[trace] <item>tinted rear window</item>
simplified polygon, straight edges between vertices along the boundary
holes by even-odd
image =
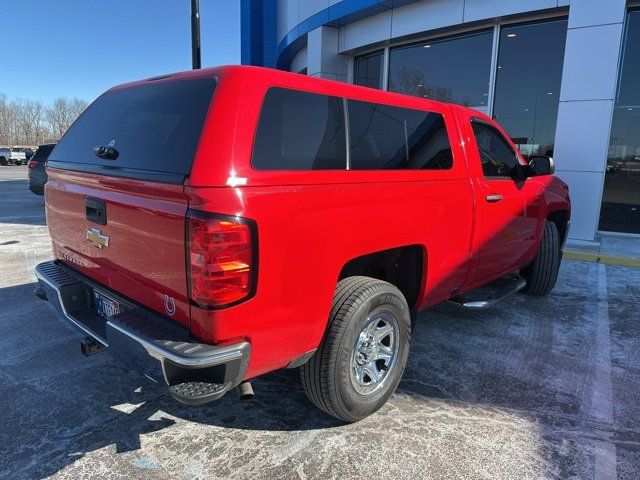
[[[53,149],[54,145],[42,145],[44,146],[40,146],[32,158],[34,160],[41,161],[45,161]]]
[[[288,170],[346,169],[346,141],[343,104],[342,98],[279,88],[268,89],[262,108],[253,150],[252,165],[257,169]]]
[[[147,84],[108,92],[101,96],[83,113],[62,138],[49,159],[50,161],[67,162],[110,168],[114,170],[159,172],[184,175],[189,174],[203,125],[215,86],[215,79],[206,78]],[[94,154],[95,147],[112,145],[119,153],[115,160],[100,158]]]
[[[452,167],[453,161],[450,144],[443,116],[437,113],[366,102],[348,100],[349,115],[351,159],[351,168],[355,170],[362,169],[448,169]]]

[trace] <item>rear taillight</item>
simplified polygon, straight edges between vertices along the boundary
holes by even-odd
[[[27,167],[31,169],[38,167],[40,163],[39,161],[31,160],[27,163]]]
[[[203,212],[189,211],[187,217],[187,239],[188,243],[189,293],[191,301],[196,305],[203,308],[219,308],[233,305],[249,298],[255,291],[257,260],[255,223],[249,220],[237,217],[222,216]]]

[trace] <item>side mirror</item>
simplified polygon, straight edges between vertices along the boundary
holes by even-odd
[[[553,158],[548,156],[538,155],[534,155],[530,157],[528,164],[529,170],[529,175],[532,176],[550,175],[554,173],[555,169]]]

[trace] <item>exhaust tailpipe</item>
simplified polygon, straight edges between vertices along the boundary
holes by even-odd
[[[236,391],[240,400],[252,400],[255,396],[251,383],[248,381],[244,381],[236,387]]]

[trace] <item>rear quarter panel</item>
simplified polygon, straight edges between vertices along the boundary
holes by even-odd
[[[463,181],[445,182],[411,182],[395,184],[351,184],[205,189],[187,189],[192,208],[236,215],[257,220],[259,260],[257,292],[254,298],[242,304],[219,311],[205,311],[192,307],[191,329],[196,336],[212,341],[245,338],[253,344],[250,373],[257,374],[283,367],[293,358],[317,347],[325,330],[334,290],[342,267],[351,259],[369,253],[405,245],[421,245],[425,251],[426,280],[419,302],[419,306],[445,299],[462,281],[466,273],[472,205],[467,201],[457,205],[440,200],[447,195],[461,200],[466,198],[467,184]]]
[[[453,114],[449,106],[334,82],[312,81],[277,72],[267,78],[263,76],[247,77],[244,70],[223,72],[185,193],[191,208],[254,219],[258,224],[259,248],[258,286],[255,297],[240,305],[217,311],[205,311],[192,307],[191,329],[196,336],[211,342],[227,342],[242,338],[251,341],[252,351],[248,377],[286,366],[294,358],[317,347],[325,331],[333,294],[341,269],[349,260],[365,254],[405,245],[421,245],[425,253],[425,279],[417,306],[422,307],[446,299],[464,280],[468,266],[473,207],[470,184]],[[446,171],[258,171],[253,169],[250,162],[255,130],[264,94],[269,86],[280,86],[364,100],[441,112],[445,117],[454,155],[454,168]],[[232,188],[224,186],[229,178],[244,179],[246,186]]]

